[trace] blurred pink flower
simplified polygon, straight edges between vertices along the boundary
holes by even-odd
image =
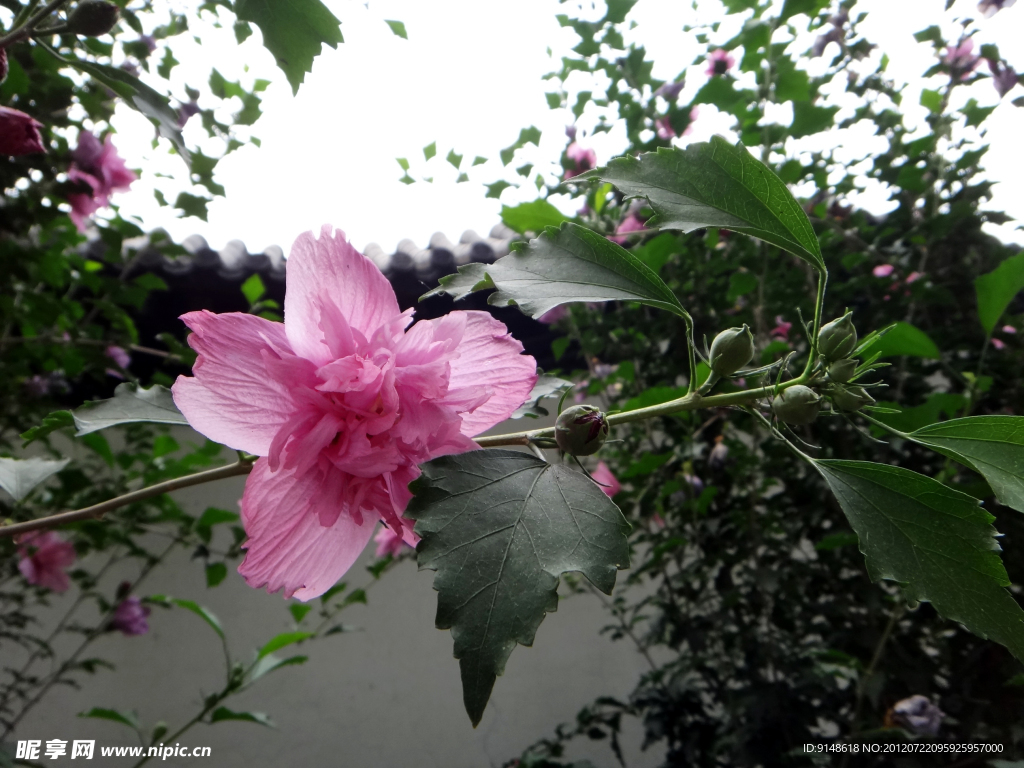
[[[239,571],[251,586],[307,601],[324,593],[346,572],[369,541],[379,519],[411,542],[413,525],[401,517],[411,496],[407,485],[421,474],[418,465],[435,457],[476,449],[471,437],[503,421],[523,403],[536,381],[536,363],[500,322],[483,311],[455,311],[437,319],[423,319],[410,328],[413,309],[401,312],[393,289],[374,263],[350,246],[344,235],[325,225],[318,240],[311,231],[298,236],[289,256],[283,325],[243,313],[190,312],[182,317],[193,332],[188,341],[199,354],[192,377],[180,376],[172,388],[175,403],[195,429],[219,443],[260,456],[248,478],[241,504],[247,553]]]
[[[36,153],[46,152],[39,130],[43,125],[23,112],[11,108],[0,106],[0,155],[7,156],[18,156]]]
[[[627,242],[629,234],[646,230],[644,223],[631,211],[622,219],[616,229],[616,234],[607,238],[620,245],[623,245]]]
[[[724,49],[719,48],[711,52],[708,58],[708,66],[706,70],[707,76],[712,77],[726,74],[735,64],[735,59],[729,52]]]
[[[563,179],[569,179],[596,167],[596,154],[593,149],[585,148],[574,141],[568,146],[565,152],[566,156],[574,165],[574,167],[565,171]]]
[[[67,198],[72,208],[70,216],[80,233],[86,229],[85,221],[98,209],[109,205],[111,195],[120,191],[126,191],[137,178],[137,174],[126,167],[125,161],[118,154],[109,134],[102,143],[90,132],[82,131],[79,136],[78,146],[73,153],[74,162],[68,172],[68,179],[81,185],[86,191],[69,194]]]
[[[887,278],[894,272],[894,266],[890,264],[877,265],[872,271],[872,273],[875,277],[882,278]]]
[[[655,127],[658,138],[665,140],[669,140],[676,137],[676,133],[671,124],[668,116],[664,116],[656,119],[654,122]]]
[[[980,57],[973,54],[974,43],[972,38],[968,37],[963,39],[955,46],[947,48],[947,52],[944,58],[945,63],[953,70],[953,75],[956,79],[963,80],[977,67],[980,61]]]
[[[911,284],[915,282],[924,276],[921,272],[913,271],[905,280],[905,284]]]
[[[550,324],[554,323],[569,315],[568,304],[561,304],[547,311],[537,318],[538,321],[543,323]]]
[[[1004,325],[1001,329],[1003,333],[1008,334],[1016,334],[1017,330],[1014,326],[1010,325]]]
[[[149,630],[147,618],[150,613],[150,608],[143,605],[137,596],[128,596],[117,605],[110,620],[110,628],[121,632],[127,636],[134,636],[146,634]]]
[[[1017,74],[1013,68],[996,60],[988,59],[987,63],[993,79],[993,84],[1000,97],[1004,96],[1018,84],[1018,78]]]
[[[24,533],[14,539],[18,546],[19,561],[18,566],[20,572],[30,584],[43,587],[59,593],[65,592],[70,585],[69,577],[65,571],[72,565],[77,557],[73,545],[65,541],[54,531]]]
[[[780,315],[775,318],[776,326],[769,333],[770,336],[783,340],[788,340],[788,336],[793,323],[785,321],[781,315]]]
[[[411,533],[406,534],[411,539],[408,543],[403,539],[403,535],[395,531],[386,525],[382,525],[373,538],[377,545],[375,553],[375,557],[380,558],[387,556],[397,557],[401,552],[404,546],[414,547],[419,540],[419,537]]]
[[[105,352],[106,356],[113,360],[120,368],[125,369],[129,367],[131,360],[129,353],[120,346],[111,345],[106,348]]]
[[[1006,346],[1005,342],[1001,340],[996,338],[992,338],[991,341],[992,346],[998,350],[1003,350]]]
[[[992,16],[1000,10],[1013,6],[1016,0],[981,0],[978,4],[978,10],[987,18]]]
[[[695,106],[690,110],[689,117],[689,122],[682,135],[687,135],[691,134],[693,127],[699,116],[699,106]]]
[[[605,463],[601,460],[595,469],[591,474],[592,478],[600,485],[603,492],[610,497],[613,497],[622,490],[621,484]]]

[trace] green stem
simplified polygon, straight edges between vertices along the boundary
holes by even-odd
[[[23,24],[6,35],[0,37],[0,49],[5,49],[9,46],[26,38],[34,32],[36,25],[45,19],[67,2],[67,0],[52,0],[48,4],[30,17]]]
[[[809,376],[815,364],[817,356],[818,335],[820,330],[822,317],[824,300],[827,282],[827,271],[823,266],[818,272],[818,280],[814,319],[810,341],[810,347],[808,359],[801,379]]]

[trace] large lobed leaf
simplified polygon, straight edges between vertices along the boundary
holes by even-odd
[[[256,24],[260,28],[264,45],[275,57],[279,66],[285,73],[294,93],[298,91],[306,73],[311,72],[313,60],[321,52],[322,44],[326,44],[333,48],[344,42],[340,28],[340,22],[320,0],[236,0],[235,9],[238,19]]]
[[[825,269],[818,241],[807,215],[780,178],[756,158],[741,144],[734,146],[720,136],[713,136],[711,141],[691,144],[686,149],[660,148],[656,152],[616,158],[605,167],[592,170],[572,180],[597,179],[611,183],[628,196],[647,198],[656,215],[646,223],[650,226],[687,232],[706,227],[722,227],[756,237],[796,255],[820,270]]]
[[[1024,612],[1005,588],[1010,583],[998,553],[997,532],[990,523],[994,518],[972,497],[949,488],[932,479],[899,467],[860,461],[819,460],[814,462],[832,490],[857,535],[872,580],[889,579],[899,582],[908,600],[931,602],[941,616],[959,622],[978,635],[1005,645],[1018,659],[1024,661]]]
[[[931,448],[980,473],[986,480],[1000,502],[1024,513],[1024,416],[993,415],[961,418],[933,424],[904,435],[909,439]]]
[[[422,465],[423,476],[410,487],[416,495],[405,514],[416,521],[415,532],[423,538],[417,549],[419,568],[437,570],[433,587],[439,592],[436,627],[452,631],[455,658],[459,658],[465,707],[474,725],[478,725],[496,679],[516,644],[530,646],[545,614],[557,610],[559,576],[566,571],[581,571],[596,587],[609,594],[614,586],[616,570],[628,567],[628,523],[600,487],[583,474],[565,466],[549,464],[529,454],[509,450],[493,449],[443,457]]]
[[[633,300],[673,312],[683,317],[689,317],[676,297],[660,277],[631,253],[604,237],[581,226],[566,222],[558,229],[550,228],[527,245],[490,265],[471,264],[460,267],[458,273],[441,278],[440,285],[422,298],[444,292],[458,299],[478,290],[497,288],[488,303],[497,305],[517,304],[523,312],[537,318],[554,307],[571,302],[599,302],[613,300]]]
[[[187,426],[188,422],[175,405],[170,390],[160,385],[154,385],[146,390],[128,382],[118,385],[113,398],[87,403],[71,413],[78,431],[75,436],[80,436],[120,424],[135,422],[151,422]]]

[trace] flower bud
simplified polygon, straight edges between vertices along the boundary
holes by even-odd
[[[851,320],[852,312],[848,312],[841,318],[836,319],[821,327],[818,336],[818,352],[830,361],[846,358],[853,352],[857,345],[857,332]]]
[[[601,448],[609,435],[609,427],[605,414],[592,405],[577,405],[566,409],[557,418],[555,428],[555,441],[560,449],[574,456],[584,456],[593,454]]]
[[[736,372],[749,363],[754,353],[754,339],[745,323],[742,328],[730,328],[719,333],[713,341],[710,350],[710,366],[713,372],[721,376],[728,376]]]
[[[119,9],[117,5],[106,0],[80,0],[68,16],[67,23],[68,31],[74,34],[92,37],[100,36],[108,33],[113,29],[119,18]]]
[[[813,422],[820,410],[821,404],[821,399],[819,395],[808,387],[801,385],[795,385],[786,389],[775,398],[772,404],[772,408],[777,418],[782,422],[793,425],[804,425]]]
[[[875,402],[871,396],[863,387],[857,386],[850,386],[848,387],[837,387],[830,394],[831,399],[833,404],[839,411],[850,412],[858,410],[864,406]]]
[[[858,365],[858,360],[850,358],[845,358],[834,362],[829,365],[827,369],[827,375],[829,380],[839,384],[843,384],[849,381],[853,377]]]

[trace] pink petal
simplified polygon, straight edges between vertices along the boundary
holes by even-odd
[[[238,570],[250,586],[274,593],[282,589],[285,596],[307,601],[324,594],[350,568],[368,543],[380,517],[375,515],[362,515],[359,522],[345,509],[329,528],[321,525],[321,513],[327,518],[340,502],[323,493],[327,484],[321,472],[310,472],[301,478],[286,470],[270,471],[268,461],[262,458],[257,461],[247,482],[241,503],[244,526],[249,537],[243,547],[248,551]]]
[[[602,487],[602,491],[610,497],[614,497],[622,488],[621,484],[605,463],[602,460],[591,474],[592,478]]]
[[[212,440],[257,455],[267,455],[278,428],[286,422],[295,409],[288,387],[268,367],[268,362],[283,363],[282,356],[293,363],[292,379],[294,384],[302,384],[303,367],[308,368],[308,375],[312,378],[312,365],[291,355],[283,325],[250,315],[238,313],[216,314],[201,310],[181,317],[194,332],[187,341],[200,355],[193,369],[194,377],[179,376],[172,388],[175,403],[195,429]]]
[[[293,245],[287,263],[287,287],[285,301],[285,323],[288,340],[297,354],[322,366],[334,358],[326,343],[324,325],[334,328],[338,325],[336,317],[321,319],[324,305],[331,305],[339,310],[347,325],[369,339],[377,329],[400,313],[393,289],[378,268],[349,244],[342,232],[325,225],[318,240],[311,231],[300,235]]]
[[[464,413],[461,431],[468,436],[476,435],[505,420],[525,401],[536,381],[536,361],[530,356],[522,355],[523,345],[511,336],[504,325],[487,313],[478,311],[451,312],[452,315],[465,315],[467,320],[464,335],[457,349],[458,357],[452,359],[448,391],[453,395],[462,389],[488,389],[490,394],[487,400],[470,413]]]

